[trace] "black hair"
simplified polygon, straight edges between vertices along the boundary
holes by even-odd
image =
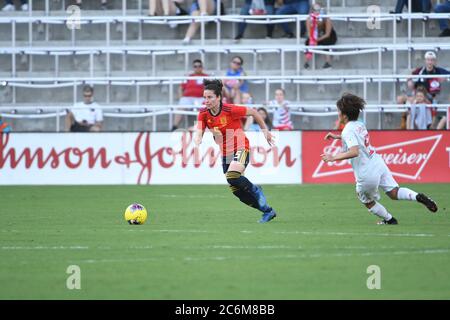
[[[221,96],[222,98],[222,92],[223,84],[221,80],[217,79],[204,79],[203,82],[204,86],[204,90],[209,90],[213,91],[216,96]]]
[[[360,97],[350,93],[344,93],[341,97],[336,103],[337,107],[343,115],[346,115],[350,121],[354,121],[358,119],[360,112],[364,110],[366,103],[364,99]]]
[[[233,56],[231,60],[235,60],[233,59],[238,58],[239,59],[241,63],[241,68],[243,66],[244,62],[243,58],[240,56]]]
[[[85,85],[83,88],[83,92],[89,92],[93,94],[94,92],[94,91],[93,87],[89,85]]]
[[[196,60],[193,60],[193,64],[198,63],[200,63],[203,67],[203,63],[202,60],[198,59],[194,59]]]
[[[265,117],[264,121],[268,129],[271,130],[272,128],[272,126],[269,114],[266,108],[262,107],[260,107],[256,110],[259,111],[263,111],[266,115],[266,119]]]

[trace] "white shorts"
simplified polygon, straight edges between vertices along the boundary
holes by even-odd
[[[204,98],[202,97],[181,97],[179,101],[179,105],[183,105],[197,107],[201,107],[204,101]]]
[[[384,163],[378,167],[380,168],[373,168],[377,170],[371,170],[371,174],[366,177],[357,181],[356,186],[356,191],[359,199],[363,204],[369,203],[373,201],[377,201],[380,199],[379,188],[381,188],[385,193],[390,191],[399,186],[387,166]]]

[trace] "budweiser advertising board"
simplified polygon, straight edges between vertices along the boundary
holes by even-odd
[[[14,133],[1,135],[0,144],[0,184],[6,185],[25,184],[222,184],[227,182],[222,172],[221,158],[218,146],[214,143],[211,133],[205,133],[204,140],[199,149],[195,147],[190,133],[173,133]],[[299,132],[281,132],[276,134],[277,146],[272,148],[268,144],[261,133],[248,133],[251,146],[251,158],[246,175],[256,183],[299,183],[301,179],[300,162],[301,141]]]
[[[369,131],[370,143],[383,158],[398,182],[450,182],[450,131]],[[314,132],[303,132],[302,137],[303,182],[310,183],[351,183],[355,181],[351,167],[348,161],[343,161],[331,163],[325,163],[319,158],[323,152],[336,153],[341,150],[341,140],[325,141],[326,131]]]

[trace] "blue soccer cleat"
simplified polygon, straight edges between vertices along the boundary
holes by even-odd
[[[262,223],[266,223],[270,221],[276,217],[277,216],[276,212],[272,209],[272,210],[263,214],[261,219],[257,222]]]
[[[261,186],[259,186],[255,185],[256,191],[255,189],[255,193],[257,197],[259,207],[264,211],[269,208],[267,202],[267,201],[263,193]]]

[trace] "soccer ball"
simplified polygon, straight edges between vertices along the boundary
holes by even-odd
[[[137,225],[144,224],[147,218],[147,211],[144,206],[140,204],[134,203],[127,207],[127,208],[124,215],[125,219],[129,224],[133,225]]]

